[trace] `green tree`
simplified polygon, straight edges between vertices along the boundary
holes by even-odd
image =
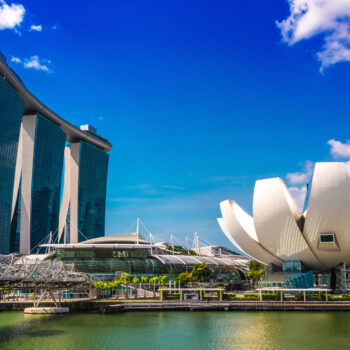
[[[135,276],[132,280],[132,283],[135,284],[139,283],[141,281],[136,277]]]
[[[127,284],[131,282],[131,278],[130,274],[126,273],[122,273],[120,278],[119,281],[119,282],[123,284]]]
[[[156,283],[154,284],[159,283],[160,279],[161,278],[156,276],[151,278],[150,279],[149,281],[151,284]]]
[[[169,280],[168,276],[164,276],[160,277],[160,283],[164,285],[168,283],[169,281]]]
[[[204,261],[203,263],[197,264],[195,264],[191,273],[193,281],[204,281],[208,279],[210,275],[210,270]]]
[[[240,282],[241,281],[241,277],[239,273],[237,271],[234,275],[234,281],[236,282]]]
[[[115,280],[112,282],[113,286],[113,288],[118,288],[116,287],[120,286],[120,284],[121,284],[119,280],[115,279],[117,280]]]
[[[103,290],[107,289],[107,283],[100,281],[96,281],[95,283],[94,281],[94,285],[93,283],[95,289],[98,289]]]
[[[192,277],[191,273],[185,272],[181,273],[175,278],[176,283],[177,282],[181,282],[180,283],[181,286],[185,286],[187,283],[191,281]]]
[[[141,283],[145,283],[149,282],[149,278],[147,277],[141,277]]]
[[[254,260],[251,260],[249,266],[250,271],[248,272],[247,276],[251,283],[253,288],[256,288],[257,286],[258,281],[263,277],[265,276],[265,266],[262,264]]]
[[[265,268],[266,267],[262,264],[254,260],[251,260],[249,264],[249,270],[251,271],[255,271],[264,270]]]

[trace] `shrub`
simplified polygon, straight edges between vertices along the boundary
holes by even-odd
[[[297,301],[302,301],[304,299],[303,294],[304,293],[299,292],[294,296],[294,300]]]
[[[163,291],[162,296],[163,294],[163,299],[166,299],[169,293],[168,291]],[[163,286],[161,287],[159,287],[159,298],[160,300],[161,296],[160,290],[162,289],[166,289],[168,287]]]
[[[325,293],[323,292],[319,292],[318,296],[318,300],[320,301],[324,301],[326,298],[325,297]]]
[[[257,293],[246,293],[245,292],[244,297],[254,297],[259,298],[259,294]]]
[[[218,290],[216,298],[218,300],[220,300],[220,294],[219,290],[220,290],[224,291],[224,287],[220,286],[216,287],[217,291]],[[222,292],[222,299],[225,299],[225,293]]]
[[[272,300],[279,301],[281,297],[281,292],[279,291],[275,292],[277,293],[270,294],[266,293],[262,294],[263,301],[264,300]]]
[[[249,294],[246,295],[242,297],[238,297],[234,296],[235,297],[230,297],[231,300],[249,301],[258,301],[259,299],[259,297],[257,297],[254,295],[249,296]]]
[[[141,281],[136,277],[135,276],[132,280],[132,283],[135,284],[139,283]]]

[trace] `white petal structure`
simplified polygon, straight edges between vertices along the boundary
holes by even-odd
[[[218,224],[219,222],[220,227],[226,236],[229,240],[236,248],[242,252],[244,252],[243,250],[237,243],[233,238],[226,226],[223,219],[221,218],[217,218]]]
[[[257,260],[266,264],[273,263],[277,265],[281,265],[282,261],[272,254],[259,243],[255,230],[253,218],[248,214],[234,201],[230,200],[227,200],[220,203],[220,207],[221,209],[223,226],[228,237],[233,244],[237,246],[238,249]]]
[[[283,180],[279,178],[268,179],[257,181],[255,185],[253,205],[254,223],[259,242],[272,253],[283,260],[301,260],[304,264],[313,268],[319,269],[321,263],[312,251],[303,236],[302,229],[304,222],[304,218],[296,204]]]
[[[338,162],[336,163],[317,163],[315,167],[310,193],[304,228],[304,234],[312,250],[327,267],[331,268],[343,262],[350,263],[350,180],[348,172],[344,163]]]
[[[342,263],[350,264],[350,177],[345,164],[340,162],[332,163],[316,163],[311,186],[308,192],[308,207],[304,214],[300,212],[283,180],[279,178],[274,178],[256,181],[253,203],[253,218],[245,212],[234,201],[228,200],[220,203],[222,218],[218,219],[220,226],[227,237],[237,248],[253,258],[266,264],[272,263],[281,266],[282,262],[288,260],[300,260],[308,268],[321,272],[326,271]]]

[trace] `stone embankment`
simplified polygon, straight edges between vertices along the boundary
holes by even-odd
[[[212,310],[219,311],[350,311],[350,302],[334,301],[327,302],[319,301],[298,302],[294,301],[279,302],[275,301],[237,301],[233,302],[205,301],[199,302],[195,301],[168,301],[146,300],[123,300],[96,300],[86,299],[80,300],[61,301],[60,307],[67,307],[72,312],[76,311],[80,312],[87,311],[85,312],[97,311],[109,313],[114,312],[141,311],[175,311],[179,310],[188,311]],[[0,303],[0,311],[12,311],[24,310],[25,308],[33,306],[33,302],[10,301]],[[53,306],[53,302],[45,301],[39,305],[45,307]]]

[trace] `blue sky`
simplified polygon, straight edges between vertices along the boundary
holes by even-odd
[[[350,0],[325,0],[322,6],[315,0],[217,1],[108,1],[97,3],[78,1],[45,2],[41,1],[8,0],[0,2],[0,48],[31,91],[63,117],[77,125],[89,123],[97,127],[98,133],[109,139],[115,148],[111,151],[108,183],[106,229],[107,234],[124,232],[138,215],[157,238],[168,239],[171,233],[183,240],[186,235],[192,237],[195,231],[206,240],[231,247],[215,221],[220,214],[219,201],[233,198],[250,213],[255,180],[278,176],[284,178],[300,206],[314,161],[350,160],[349,131],[350,32],[349,28]]]

